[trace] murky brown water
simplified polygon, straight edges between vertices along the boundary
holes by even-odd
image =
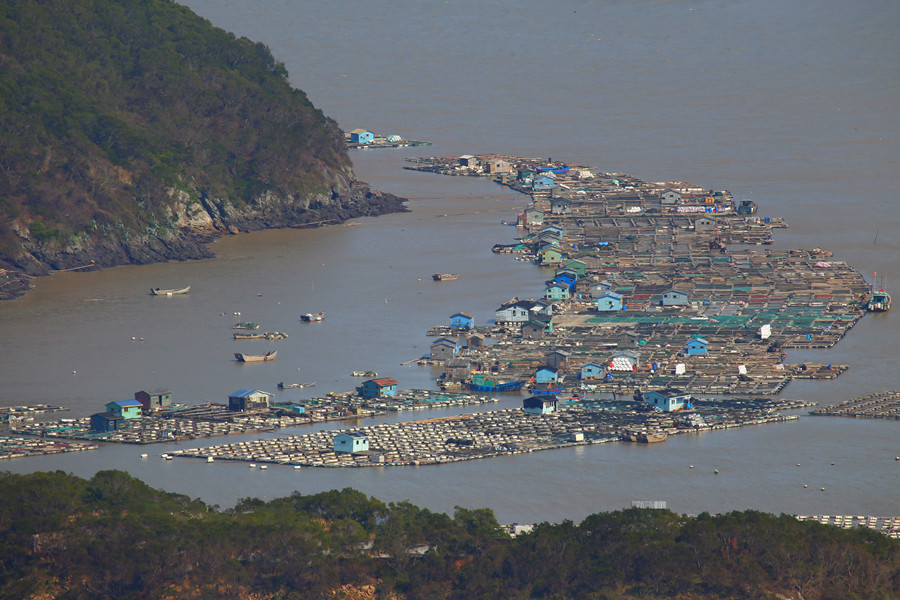
[[[404,156],[496,152],[552,157],[653,180],[684,179],[759,202],[763,214],[787,217],[791,228],[776,233],[778,247],[826,247],[870,277],[875,270],[900,292],[900,216],[896,188],[900,67],[894,31],[900,10],[881,2],[859,7],[833,1],[812,12],[802,3],[574,2],[563,6],[538,2],[321,3],[190,0],[189,6],[222,27],[268,44],[314,102],[348,130],[359,126],[436,143],[430,148],[354,153],[357,174],[378,188],[411,198],[411,212],[315,231],[275,231],[223,239],[215,244],[218,259],[51,276],[25,298],[0,305],[0,404],[60,403],[85,416],[142,388],[170,387],[180,402],[222,401],[235,388],[274,390],[277,381],[317,381],[316,393],[353,387],[352,369],[374,369],[412,388],[432,385],[429,369],[399,364],[428,352],[425,330],[461,309],[485,321],[504,299],[539,294],[544,276],[537,267],[489,252],[494,243],[511,239],[515,230],[501,225],[526,199],[482,181],[403,172]],[[691,512],[752,508],[788,513],[897,514],[900,479],[898,424],[804,417],[799,422],[672,439],[659,446],[608,445],[441,466],[392,470],[253,470],[233,465],[158,460],[167,447],[107,447],[92,453],[12,461],[2,466],[18,472],[58,468],[87,476],[102,468],[123,468],[152,484],[225,506],[244,496],[266,497],[350,486],[387,500],[407,499],[440,511],[457,505],[493,507],[503,521],[578,519],[591,512],[627,506],[632,499],[667,499],[672,509]],[[896,311],[866,318],[831,352],[795,353],[791,359],[851,364],[850,371],[831,383],[791,383],[785,394],[827,403],[900,385]],[[230,325],[248,319],[290,335],[282,342],[232,342]],[[237,365],[232,352],[270,346],[280,351],[274,364]],[[148,288],[191,284],[187,297],[153,298]],[[299,314],[327,309],[326,322],[301,326]],[[429,276],[442,270],[462,273],[459,281],[436,285]],[[307,390],[289,390],[280,397],[301,398]]]

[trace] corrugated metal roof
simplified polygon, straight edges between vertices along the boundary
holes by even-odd
[[[114,401],[109,404],[114,404],[120,407],[124,408],[132,406],[142,406],[141,402],[134,399],[127,399],[129,400]]]

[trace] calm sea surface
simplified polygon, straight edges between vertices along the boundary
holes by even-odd
[[[216,25],[268,45],[314,103],[348,130],[358,127],[435,142],[431,148],[353,152],[357,175],[377,188],[409,198],[412,211],[319,230],[263,232],[216,241],[217,259],[52,275],[21,300],[0,304],[0,405],[53,402],[82,417],[142,389],[169,387],[180,402],[224,401],[235,388],[275,390],[277,382],[316,382],[315,393],[352,389],[351,370],[374,369],[408,387],[434,387],[431,369],[399,364],[428,352],[427,329],[463,309],[485,323],[502,300],[539,295],[545,276],[538,267],[489,252],[493,243],[510,241],[516,231],[502,225],[527,199],[482,180],[423,175],[402,170],[405,157],[493,152],[550,157],[652,180],[685,180],[757,201],[763,215],[784,216],[791,226],[775,234],[778,248],[827,248],[871,279],[875,271],[900,296],[900,211],[896,174],[900,168],[900,44],[895,34],[900,6],[887,2],[742,2],[594,1],[404,2],[191,0],[186,4]],[[779,513],[900,515],[900,423],[802,417],[798,422],[676,438],[657,446],[610,444],[434,467],[338,470],[249,469],[239,464],[161,461],[158,455],[176,446],[106,446],[95,452],[9,461],[2,466],[16,472],[59,469],[87,477],[105,468],[124,469],[153,485],[226,507],[247,495],[265,498],[351,486],[387,501],[407,499],[435,510],[490,506],[503,522],[578,520],[592,512],[626,507],[632,499],[665,499],[673,510],[691,512],[752,508]],[[900,388],[898,312],[866,317],[833,351],[793,353],[788,359],[851,364],[846,375],[827,383],[791,383],[784,394],[827,404],[878,390]],[[282,342],[233,342],[230,326],[241,319],[290,334]],[[280,351],[274,364],[236,365],[232,352],[272,346]],[[148,289],[189,285],[193,291],[186,297],[153,298]],[[300,325],[299,315],[325,309],[329,317],[323,323]],[[436,285],[429,276],[436,271],[460,272],[460,281]],[[287,390],[279,398],[303,399],[311,390]],[[518,405],[514,397],[487,408]]]

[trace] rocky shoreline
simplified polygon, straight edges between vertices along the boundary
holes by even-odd
[[[230,202],[202,196],[195,198],[183,191],[171,190],[173,201],[169,221],[172,226],[135,234],[122,228],[106,227],[76,237],[65,244],[42,244],[31,236],[26,226],[16,228],[23,251],[16,258],[0,257],[0,300],[10,300],[21,296],[34,286],[33,278],[60,271],[77,270],[93,270],[129,264],[148,264],[173,260],[182,261],[209,258],[215,256],[206,244],[223,235],[270,229],[317,227],[341,223],[356,217],[372,216],[407,211],[405,200],[394,195],[373,190],[364,182],[342,179],[332,186],[331,193],[302,198],[280,197],[267,193],[240,209]]]

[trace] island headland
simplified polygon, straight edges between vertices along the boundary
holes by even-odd
[[[56,0],[39,4],[14,0],[0,8],[0,62],[4,75],[0,84],[0,249],[0,300],[17,297],[29,289],[33,277],[57,271],[212,257],[205,243],[221,234],[281,227],[309,227],[404,210],[402,199],[375,191],[355,178],[342,130],[288,82],[288,72],[266,46],[218,29],[185,7],[159,0],[127,6],[107,0],[84,5]]]

